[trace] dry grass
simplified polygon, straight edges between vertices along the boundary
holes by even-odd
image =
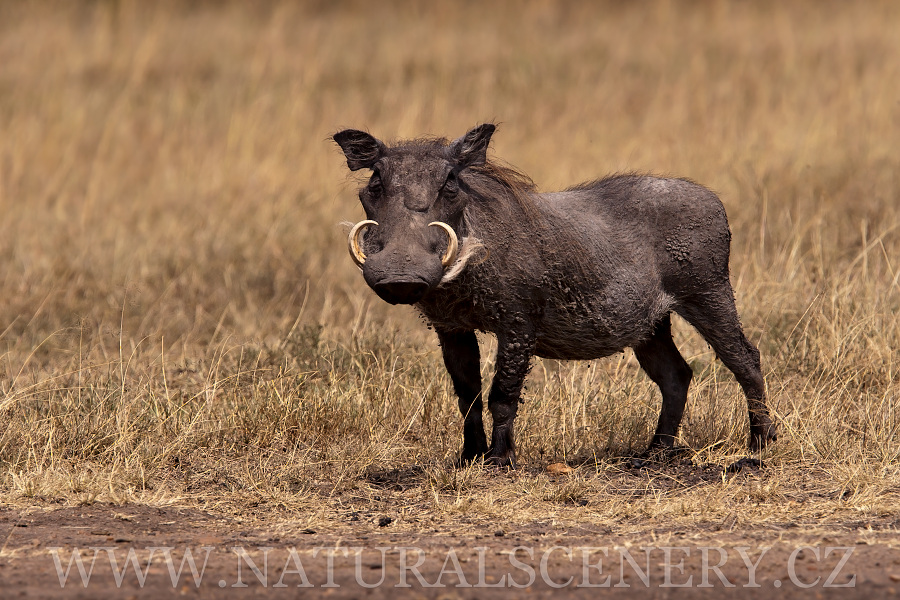
[[[259,515],[285,515],[321,526],[352,513],[387,512],[410,531],[434,524],[590,521],[620,531],[703,524],[756,527],[771,520],[811,527],[897,523],[900,474],[900,37],[898,3],[732,2],[406,4],[374,10],[367,4],[181,4],[124,2],[0,4],[0,488],[3,501],[20,505],[91,502],[184,503]],[[461,443],[461,422],[435,340],[411,310],[384,305],[367,289],[346,254],[339,222],[363,215],[330,134],[344,126],[365,127],[386,138],[432,133],[453,136],[491,118],[501,121],[494,151],[550,190],[621,169],[689,176],[720,191],[734,230],[731,270],[746,331],[762,352],[771,406],[781,422],[781,436],[761,475],[727,478],[701,466],[635,473],[616,458],[645,448],[655,423],[660,397],[629,353],[594,363],[535,362],[518,423],[520,471],[508,474],[450,467]],[[677,342],[696,372],[681,436],[698,465],[725,465],[742,454],[747,432],[744,400],[736,383],[692,329],[678,321]],[[577,466],[570,476],[550,478],[542,467],[558,460]]]

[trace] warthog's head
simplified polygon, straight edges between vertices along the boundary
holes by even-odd
[[[359,190],[359,197],[368,218],[352,227],[348,241],[351,255],[362,270],[367,284],[384,300],[393,304],[414,304],[437,286],[458,261],[463,211],[472,194],[461,174],[467,168],[485,164],[488,145],[495,128],[493,124],[484,124],[473,129],[464,136],[450,143],[439,140],[415,141],[389,147],[369,134],[358,130],[344,130],[333,136],[344,152],[349,168],[354,171],[364,168],[373,170],[368,183]]]

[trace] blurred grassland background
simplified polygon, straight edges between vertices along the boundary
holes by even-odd
[[[896,521],[900,481],[900,8],[897,2],[305,2],[2,2],[0,8],[0,495],[13,504],[96,502],[196,503],[239,511],[251,505],[327,521],[351,510],[393,510],[400,526],[416,527],[421,515],[452,520],[463,514],[511,519],[562,518],[625,524],[735,519],[752,524],[774,518],[820,523]],[[499,122],[492,152],[530,175],[544,191],[622,170],[687,176],[719,192],[733,227],[732,278],[746,334],[761,348],[771,407],[782,425],[762,476],[694,482],[630,474],[616,458],[645,449],[659,413],[659,391],[639,370],[631,352],[586,364],[536,360],[516,427],[521,471],[502,477],[480,467],[451,469],[461,443],[461,422],[437,344],[412,309],[384,305],[368,290],[346,253],[342,222],[363,217],[354,191],[361,176],[350,175],[330,135],[344,127],[365,128],[385,140],[429,134],[455,137],[484,120]],[[681,433],[697,464],[727,464],[744,453],[747,432],[745,401],[732,377],[690,327],[678,321],[675,339],[696,373]],[[562,460],[578,468],[562,480],[543,474],[544,465]]]

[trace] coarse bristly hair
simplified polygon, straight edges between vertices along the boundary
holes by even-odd
[[[464,217],[465,234],[480,236],[482,240],[493,239],[507,234],[511,225],[510,219],[525,219],[522,228],[537,243],[547,247],[575,247],[576,252],[569,253],[567,261],[570,272],[583,276],[589,276],[592,268],[586,258],[591,254],[584,248],[579,248],[580,241],[569,234],[564,226],[556,222],[544,198],[531,178],[514,167],[491,158],[486,163],[469,169],[465,180],[475,196],[473,202],[495,203],[491,211],[502,221],[495,223],[485,223],[475,217],[474,211],[467,207]]]
[[[473,264],[479,264],[488,258],[489,254],[483,243],[477,238],[473,236],[467,236],[460,240],[460,251],[457,259],[443,275],[439,285],[443,285],[452,281],[458,277],[476,254],[480,255],[479,259]]]
[[[474,176],[466,180],[473,191],[483,199],[508,199],[516,202],[529,220],[536,220],[541,218],[541,212],[535,207],[536,186],[531,178],[514,167],[491,158],[483,164],[468,169]]]

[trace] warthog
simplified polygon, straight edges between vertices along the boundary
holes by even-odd
[[[722,203],[712,191],[688,180],[636,175],[617,175],[552,193],[537,193],[530,178],[486,158],[495,125],[484,123],[452,142],[442,139],[411,140],[388,146],[364,131],[346,130],[333,135],[351,170],[370,169],[373,173],[358,195],[368,217],[351,228],[349,249],[369,286],[389,304],[414,304],[436,330],[464,420],[463,463],[483,455],[488,463],[515,467],[513,424],[532,355],[556,359],[596,359],[632,347],[642,368],[662,391],[662,409],[650,450],[671,450],[686,402],[692,371],[672,342],[669,313],[678,313],[698,330],[741,384],[748,401],[751,452],[776,439],[776,428],[768,413],[758,351],[743,334],[729,279],[730,230]],[[497,336],[496,370],[487,400],[494,424],[489,447],[483,429],[480,360],[476,329]]]

